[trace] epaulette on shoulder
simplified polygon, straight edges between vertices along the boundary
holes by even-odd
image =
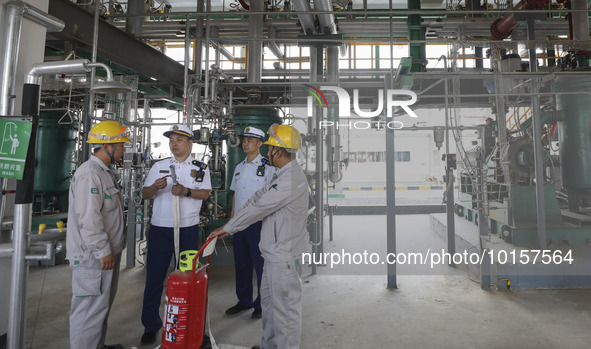
[[[208,166],[206,164],[202,162],[197,160],[193,160],[192,163],[195,166],[203,170]]]

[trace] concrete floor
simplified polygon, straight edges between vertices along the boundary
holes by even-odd
[[[483,291],[478,282],[468,277],[460,270],[445,266],[427,272],[401,268],[397,277],[398,289],[386,289],[386,275],[379,275],[386,268],[347,269],[343,266],[337,268],[319,267],[317,275],[304,277],[302,349],[331,348],[588,348],[591,341],[591,290],[573,290],[515,291],[499,290]],[[30,270],[27,307],[26,348],[68,348],[68,316],[71,293],[69,266],[61,265],[56,267],[35,267]],[[230,318],[223,315],[224,310],[235,303],[233,275],[233,267],[213,265],[210,272],[209,305],[211,328],[217,343],[248,347],[259,342],[261,333],[261,321],[251,320],[249,311]],[[122,270],[119,289],[109,321],[108,343],[122,343],[126,348],[139,347],[139,340],[143,331],[140,320],[145,269],[137,267]],[[326,243],[325,252],[345,251],[352,253],[365,251],[385,254],[385,217],[335,216],[334,241]],[[428,216],[401,216],[397,218],[398,251],[421,251],[427,248],[444,248],[444,242],[430,230]]]

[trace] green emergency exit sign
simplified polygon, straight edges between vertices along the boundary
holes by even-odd
[[[26,158],[30,139],[32,131],[32,124],[30,118],[15,117],[0,117],[0,177],[22,180],[24,171]]]

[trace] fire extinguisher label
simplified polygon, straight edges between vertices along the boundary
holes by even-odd
[[[163,328],[165,341],[172,342],[184,342],[187,333],[189,310],[189,304],[188,299],[181,297],[166,297],[165,321]]]

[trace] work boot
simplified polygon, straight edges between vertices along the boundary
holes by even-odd
[[[239,313],[250,308],[244,307],[238,303],[236,305],[229,308],[224,312],[228,315],[234,315]]]
[[[262,318],[262,309],[260,308],[255,308],[251,316],[252,319],[258,319]]]
[[[145,346],[143,345],[147,345],[154,344],[156,340],[156,332],[145,332],[142,336],[141,338],[140,345]]]

